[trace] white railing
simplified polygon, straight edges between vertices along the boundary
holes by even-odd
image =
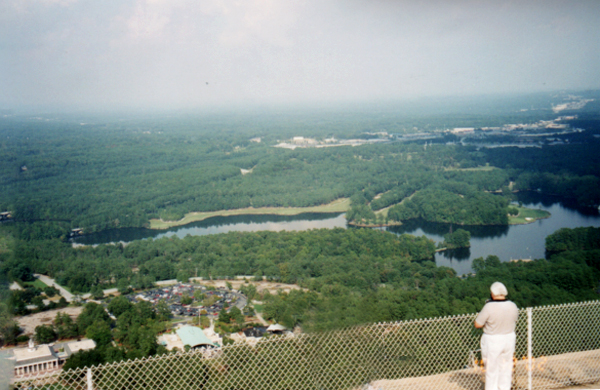
[[[12,378],[15,389],[79,389],[83,390],[136,389],[307,389],[479,389],[483,387],[484,371],[480,364],[479,340],[481,333],[473,328],[474,314],[459,316],[367,325],[330,332],[271,337],[263,339],[253,346],[243,343],[223,347],[221,351],[208,357],[198,351],[166,355],[30,377]],[[530,389],[551,389],[582,383],[594,383],[600,380],[600,301],[522,309],[518,320],[513,388]]]

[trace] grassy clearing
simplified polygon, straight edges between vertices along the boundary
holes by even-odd
[[[254,208],[249,208],[230,210],[223,210],[211,212],[194,212],[186,214],[184,218],[178,221],[164,221],[157,219],[150,220],[150,229],[166,229],[171,227],[184,225],[192,222],[201,221],[211,217],[220,216],[247,215],[259,215],[263,214],[280,215],[296,215],[304,213],[323,213],[344,212],[348,210],[350,206],[350,200],[347,198],[342,198],[328,204],[311,207],[276,207]]]
[[[415,191],[414,193],[409,196],[402,199],[399,203],[391,205],[382,209],[375,211],[375,214],[378,215],[380,214],[387,218],[387,217],[389,210],[390,209],[398,204],[401,204],[408,200],[412,199],[414,196],[418,191]]]
[[[509,224],[511,225],[522,224],[526,224],[531,223],[537,220],[546,218],[550,217],[550,213],[546,211],[537,209],[530,209],[522,207],[515,207],[519,210],[519,214],[516,216],[509,216]]]
[[[44,288],[48,287],[45,283],[40,280],[36,278],[33,282],[31,282],[21,283],[24,284],[26,286],[32,286],[43,290]]]
[[[263,304],[253,304],[253,306],[256,312],[261,313],[263,312]]]
[[[376,215],[383,215],[386,219],[390,208],[396,205],[392,205],[387,207],[386,207],[375,212]]]

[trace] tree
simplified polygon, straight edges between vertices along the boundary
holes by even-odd
[[[201,316],[200,319],[200,327],[204,329],[210,327],[210,319],[206,316]]]
[[[200,301],[204,300],[206,298],[206,294],[202,293],[202,291],[198,289],[195,289],[193,295],[195,300]]]
[[[53,322],[54,328],[59,339],[65,339],[77,337],[78,333],[77,325],[68,314],[64,313],[58,312]]]
[[[177,273],[177,277],[176,277],[178,281],[185,283],[189,282],[189,280],[190,276],[188,271],[186,270],[179,270]]]
[[[242,313],[238,307],[237,306],[233,306],[229,311],[229,315],[230,319],[232,319],[239,325],[243,325],[245,321]]]
[[[104,297],[104,293],[100,285],[94,285],[96,286],[92,287],[91,294],[91,296],[95,299],[103,299]]]
[[[46,296],[50,298],[55,296],[57,294],[58,290],[55,288],[51,286],[48,286],[43,289],[45,290],[43,290],[46,295]]]
[[[13,319],[9,312],[8,308],[5,304],[0,302],[0,335],[4,341],[5,344],[11,344],[15,343],[17,337],[20,331],[20,329],[18,325]]]
[[[104,359],[101,352],[96,349],[86,350],[77,352],[69,357],[63,366],[63,370],[65,371],[78,368],[89,367],[101,364],[104,362]]]
[[[255,316],[255,314],[256,314],[254,309],[251,305],[247,305],[244,309],[243,314],[246,316]]]
[[[96,321],[90,326],[86,329],[86,337],[95,341],[97,346],[97,347],[101,348],[105,346],[109,345],[112,340],[112,336],[110,327],[106,322],[102,321]]]
[[[136,358],[150,356],[155,354],[158,348],[158,345],[156,339],[156,332],[151,327],[137,324],[133,324],[128,327],[126,335],[122,341],[123,345],[127,351],[127,358]]]
[[[246,296],[249,300],[252,300],[256,294],[257,290],[255,285],[251,284],[243,284],[240,288],[240,292]]]
[[[115,298],[109,303],[108,308],[109,312],[111,312],[114,316],[118,318],[121,314],[132,309],[133,305],[131,303],[125,296],[120,296]]]
[[[52,326],[48,325],[40,325],[35,328],[35,335],[34,337],[36,342],[40,344],[45,344],[50,343],[56,340],[57,336]]]
[[[171,312],[168,305],[165,300],[160,300],[156,306],[157,318],[160,321],[168,321],[171,317]]]
[[[219,312],[218,321],[220,322],[228,324],[231,320],[231,317],[225,308],[224,308]]]
[[[444,241],[443,245],[449,249],[470,247],[470,232],[462,229],[458,229],[452,233],[448,233],[444,235]]]
[[[181,298],[181,304],[184,305],[188,305],[192,303],[193,302],[193,298],[192,298],[188,295],[187,294],[183,294]]]
[[[37,310],[43,311],[45,307],[45,305],[41,296],[37,296],[32,299],[31,303],[37,307],[39,309]]]
[[[117,287],[120,294],[125,295],[129,294],[131,291],[130,284],[129,280],[125,278],[120,278],[117,284]]]
[[[84,307],[84,309],[78,317],[76,321],[77,323],[79,334],[84,334],[89,326],[98,321],[103,321],[109,323],[111,322],[110,317],[102,306],[92,302],[88,302]]]
[[[35,279],[33,273],[31,269],[28,265],[21,262],[17,264],[16,264],[12,270],[11,272],[13,277],[13,278],[18,279],[25,282],[30,282],[34,280]]]
[[[133,314],[139,323],[146,323],[150,320],[156,319],[156,314],[153,307],[151,303],[146,301],[138,301],[133,307]]]

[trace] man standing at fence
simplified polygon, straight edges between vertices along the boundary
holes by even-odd
[[[484,333],[481,339],[481,350],[486,372],[485,383],[485,390],[510,390],[512,379],[513,358],[516,340],[515,329],[518,313],[518,308],[514,303],[506,299],[508,292],[505,286],[499,282],[494,282],[490,288],[492,299],[486,303],[476,318],[474,324],[475,328],[483,328]]]

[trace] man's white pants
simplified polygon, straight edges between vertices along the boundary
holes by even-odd
[[[485,390],[510,390],[512,379],[513,358],[515,347],[516,337],[515,332],[503,335],[490,335],[484,334],[481,339],[481,344],[482,356],[485,366]]]

